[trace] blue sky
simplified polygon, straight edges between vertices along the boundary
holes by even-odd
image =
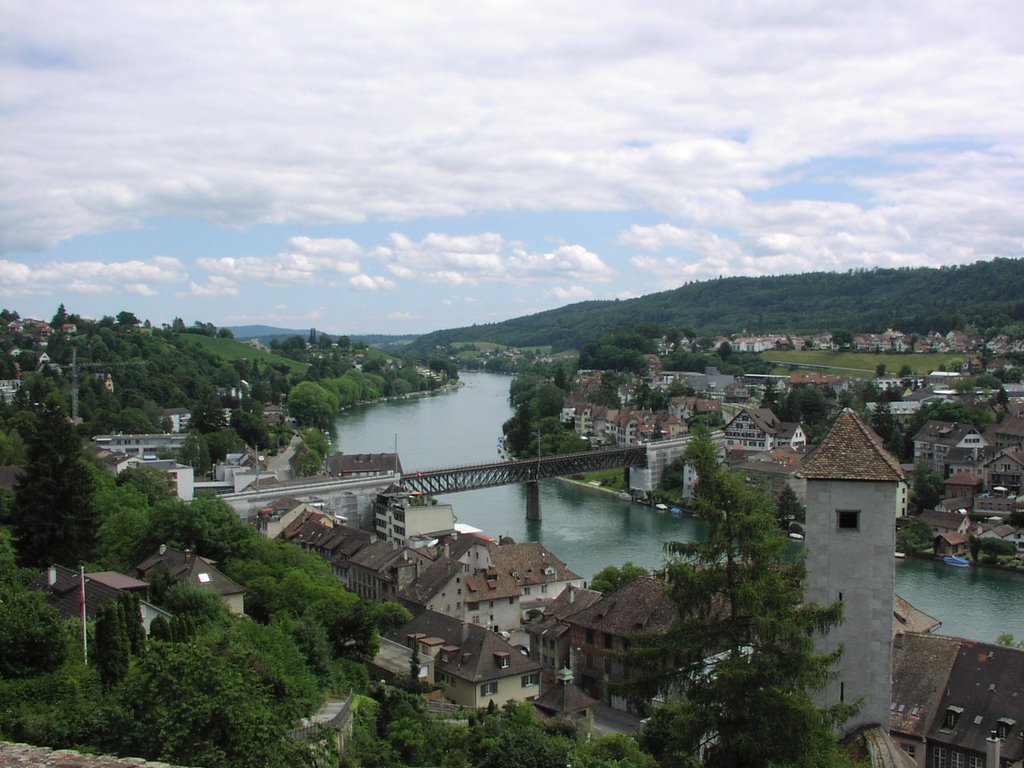
[[[898,266],[937,266],[1024,255],[1024,10],[1019,2],[748,1],[711,4],[648,3],[270,2],[37,2],[0,4],[0,304],[27,316],[49,318],[59,304],[91,318],[129,310],[158,324],[180,317],[223,325],[259,323],[340,333],[409,333],[505,319],[583,300],[633,297],[713,277]]]

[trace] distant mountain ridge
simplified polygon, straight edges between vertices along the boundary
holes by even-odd
[[[410,345],[407,351],[424,356],[440,346],[462,341],[486,341],[516,346],[551,345],[555,351],[581,348],[587,341],[612,328],[629,323],[650,323],[708,334],[771,332],[805,334],[843,328],[855,332],[878,332],[891,328],[910,333],[943,332],[969,324],[990,328],[1024,320],[1024,259],[1003,258],[954,267],[853,270],[843,273],[818,272],[779,276],[718,278],[628,300],[587,301],[497,323],[442,330],[423,335]]]
[[[305,339],[309,336],[310,328],[302,329],[291,329],[262,325],[244,325],[242,326],[228,326],[235,339],[240,340],[256,339],[263,343],[268,343],[274,339],[282,340],[295,336],[299,336]],[[383,349],[395,349],[405,346],[415,339],[417,335],[357,334],[340,334],[317,328],[317,334],[325,333],[335,338],[341,335],[347,335],[350,339],[364,343],[371,346]]]

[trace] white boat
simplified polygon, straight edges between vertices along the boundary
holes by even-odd
[[[895,558],[900,559],[904,559],[906,556],[906,554],[902,552],[897,551],[896,553],[895,551]]]
[[[804,540],[804,535],[797,532],[792,532],[787,535],[794,540]]]
[[[664,511],[668,510],[668,506],[663,503],[659,503],[655,505],[655,508],[659,510]]]

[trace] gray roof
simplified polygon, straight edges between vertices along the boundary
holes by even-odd
[[[406,645],[414,634],[426,640],[432,638],[441,641],[442,647],[447,653],[448,661],[444,661],[439,653],[435,660],[435,670],[475,683],[540,672],[540,665],[524,656],[498,634],[476,625],[465,623],[455,618],[432,611],[425,611],[387,638]],[[508,666],[502,669],[498,659],[507,659]]]

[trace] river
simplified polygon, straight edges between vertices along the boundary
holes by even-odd
[[[689,517],[678,517],[624,501],[612,494],[557,480],[541,482],[542,521],[525,520],[525,489],[521,486],[507,486],[448,495],[439,500],[452,504],[459,522],[474,526],[493,536],[510,536],[518,541],[540,541],[586,581],[605,566],[629,562],[655,569],[663,564],[663,543],[674,540],[692,540],[701,536],[701,525]],[[462,373],[463,387],[450,393],[358,406],[345,411],[336,422],[335,449],[348,453],[392,452],[397,446],[404,472],[496,460],[502,423],[513,414],[508,402],[509,377],[483,373]],[[895,562],[897,591],[915,606],[943,622],[939,632],[993,643],[1001,632],[1008,632],[1024,640],[1024,607],[1021,598],[1024,576],[982,568],[957,568],[933,561],[907,560]]]

